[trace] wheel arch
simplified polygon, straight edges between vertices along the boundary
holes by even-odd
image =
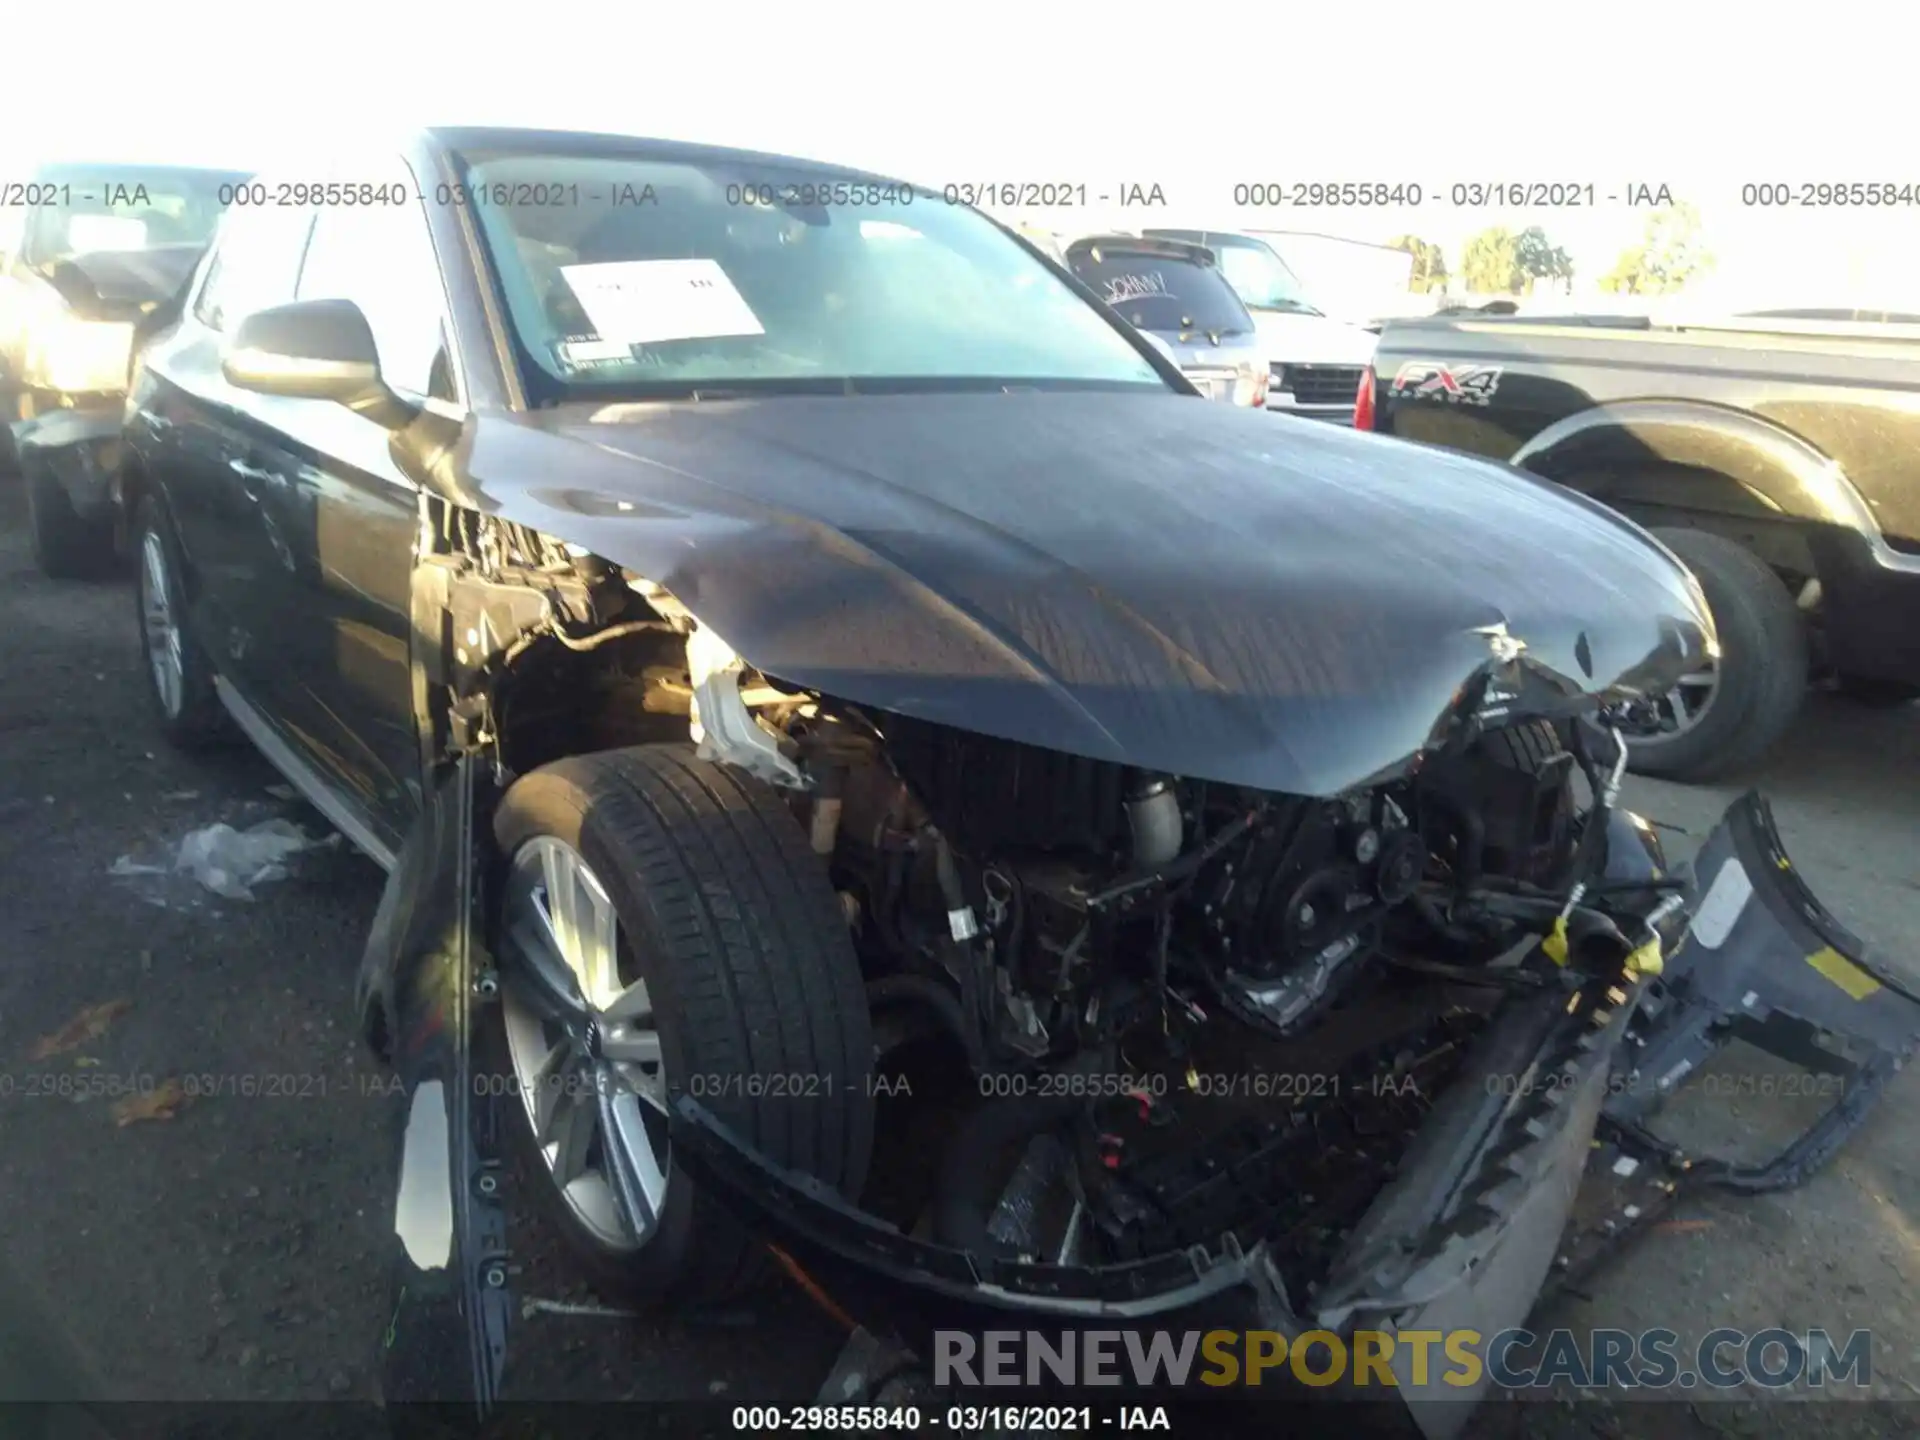
[[[1629,512],[1636,505],[1723,515],[1732,519],[1836,525],[1877,536],[1879,528],[1870,508],[1837,462],[1799,435],[1749,412],[1691,400],[1644,399],[1600,405],[1565,418],[1537,434],[1510,459],[1512,464]]]
[[[133,446],[122,443],[116,476],[117,502],[114,507],[115,543],[126,553],[131,554],[135,545],[134,520],[142,502],[150,500],[154,505],[162,523],[171,533],[179,583],[188,600],[197,602],[201,590],[197,569],[187,548],[164,485]]]
[[[116,477],[117,499],[114,509],[115,544],[123,552],[130,552],[132,547],[132,519],[143,499],[155,492],[155,487],[144,463],[132,447],[122,443]]]

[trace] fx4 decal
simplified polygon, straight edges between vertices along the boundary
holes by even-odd
[[[1441,399],[1448,403],[1486,406],[1496,392],[1502,371],[1498,366],[1469,365],[1454,367],[1427,361],[1408,361],[1403,364],[1395,375],[1390,391],[1392,398]]]

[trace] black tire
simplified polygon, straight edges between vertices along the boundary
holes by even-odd
[[[112,573],[117,563],[112,518],[86,519],[77,513],[45,455],[30,454],[21,456],[18,466],[24,482],[33,555],[42,573],[54,579],[97,579]]]
[[[1754,764],[1788,732],[1803,704],[1810,672],[1806,628],[1792,594],[1768,566],[1745,547],[1714,534],[1690,529],[1658,529],[1651,532],[1689,567],[1698,580],[1713,616],[1721,647],[1717,691],[1696,724],[1678,734],[1657,739],[1629,736],[1629,767],[1636,773],[1690,782],[1707,781]]]
[[[133,589],[139,651],[139,671],[161,732],[172,746],[191,753],[226,742],[233,735],[214,685],[214,666],[187,623],[180,550],[163,508],[153,495],[140,498],[135,508],[131,533],[135,579]],[[150,534],[164,556],[163,580],[167,590],[166,600],[179,634],[181,683],[177,703],[170,704],[162,692],[152,663],[147,622],[149,575],[144,556]]]
[[[11,478],[21,474],[19,450],[14,440],[12,426],[15,421],[31,418],[36,412],[31,392],[0,386],[0,446],[0,477]]]
[[[1892,708],[1908,704],[1920,698],[1920,685],[1894,680],[1852,675],[1838,676],[1836,684],[1837,693],[1855,703],[1877,708]]]
[[[841,906],[824,867],[791,814],[767,786],[695,757],[690,746],[648,745],[567,758],[530,773],[511,786],[495,812],[494,833],[503,866],[535,838],[558,838],[583,858],[608,894],[638,977],[647,982],[668,1083],[687,1089],[770,1158],[857,1198],[866,1178],[873,1143],[873,1040],[862,976]],[[639,1250],[611,1251],[571,1212],[540,1153],[524,1107],[509,1098],[501,1111],[539,1204],[575,1252],[596,1288],[641,1306],[711,1303],[733,1297],[761,1278],[765,1247],[671,1166],[658,1228]],[[704,1094],[687,1082],[690,1077],[808,1077],[804,1094],[752,1095],[709,1083]],[[485,1028],[488,1064],[512,1078],[501,1007],[495,1006]],[[510,952],[499,946],[503,988],[515,984]]]

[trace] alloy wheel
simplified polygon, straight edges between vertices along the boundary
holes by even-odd
[[[628,1252],[644,1246],[659,1227],[669,1181],[665,1075],[648,986],[639,978],[608,893],[581,854],[557,838],[538,835],[513,856],[502,900],[502,1009],[513,1082],[553,1183],[573,1216],[609,1251]]]
[[[157,696],[167,717],[180,715],[184,686],[184,671],[181,633],[173,611],[167,557],[163,540],[157,530],[148,529],[142,539],[140,582],[144,645]]]
[[[1625,732],[1627,740],[1643,745],[1667,742],[1693,730],[1708,712],[1720,692],[1719,662],[1709,659],[1701,669],[1680,677],[1673,689],[1664,695],[1639,703],[1629,713]]]

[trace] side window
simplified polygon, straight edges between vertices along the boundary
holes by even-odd
[[[294,300],[297,279],[314,217],[310,210],[271,206],[240,206],[229,209],[223,218],[194,307],[195,318],[216,331],[231,331],[247,314]]]
[[[405,204],[333,207],[320,212],[299,282],[298,299],[350,299],[364,312],[374,337],[384,380],[396,390],[434,399],[455,400],[447,354],[444,291],[423,205],[411,198]]]

